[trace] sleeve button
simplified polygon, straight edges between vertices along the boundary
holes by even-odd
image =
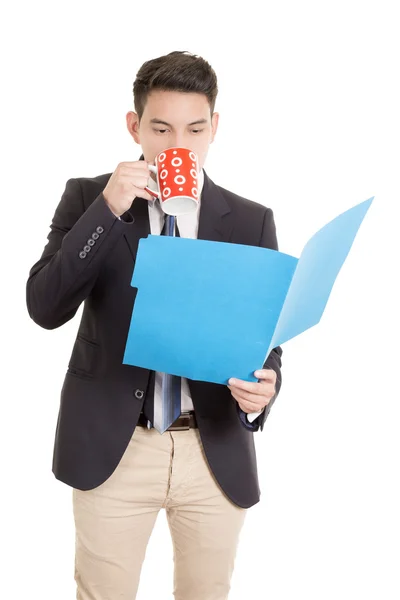
[[[85,251],[81,251],[79,254],[80,259],[82,259],[86,258],[86,254],[87,255]]]
[[[99,234],[102,234],[104,231],[103,227],[99,226],[96,228],[96,232]]]

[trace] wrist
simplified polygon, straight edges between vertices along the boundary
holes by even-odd
[[[109,209],[114,215],[115,217],[119,218],[123,213],[118,210],[113,206],[111,202],[109,202],[103,192],[103,195],[105,202]]]

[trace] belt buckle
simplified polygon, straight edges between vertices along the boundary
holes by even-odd
[[[186,415],[182,414],[178,417],[179,421],[183,421],[182,425],[171,425],[170,430],[174,431],[189,430],[190,428],[190,415]]]

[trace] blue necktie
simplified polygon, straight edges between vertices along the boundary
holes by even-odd
[[[149,407],[146,401],[143,407],[143,412],[147,418],[160,433],[164,433],[168,428],[181,414],[181,377],[164,373],[162,373],[161,401],[153,401]],[[175,216],[170,215],[166,215],[163,229],[161,235],[175,236]]]

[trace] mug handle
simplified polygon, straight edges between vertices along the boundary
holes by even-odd
[[[153,198],[158,199],[159,197],[159,193],[152,190],[148,187],[147,186],[144,188]],[[156,167],[152,165],[148,165],[149,170],[154,173],[157,174],[157,169]]]

